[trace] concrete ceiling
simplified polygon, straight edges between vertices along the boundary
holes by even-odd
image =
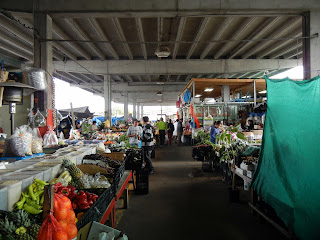
[[[262,78],[265,69],[274,75],[301,64],[302,50],[302,13],[312,6],[319,8],[319,3],[307,1],[303,4],[295,0],[285,7],[280,0],[268,8],[264,0],[258,1],[247,0],[243,7],[238,1],[234,1],[234,5],[220,5],[220,12],[215,8],[216,3],[209,4],[210,1],[171,1],[178,3],[180,11],[169,1],[154,1],[152,6],[145,1],[137,1],[137,5],[126,5],[114,2],[94,0],[95,4],[84,1],[78,5],[73,1],[45,1],[38,11],[47,13],[53,18],[53,44],[54,76],[61,79],[98,94],[104,93],[98,85],[103,82],[103,75],[108,73],[112,75],[113,82],[118,84],[143,83],[153,83],[157,92],[156,82],[160,79],[168,84],[178,82],[178,88],[183,89],[185,83],[194,78]],[[0,58],[5,59],[7,64],[16,67],[22,62],[33,62],[33,21],[29,1],[21,1],[19,6],[13,7],[11,1],[4,0],[4,10],[10,11],[16,20],[0,14]],[[172,53],[166,60],[156,58],[154,53],[159,43],[167,45]],[[98,71],[96,66],[114,66],[108,71]],[[138,102],[152,101],[152,99],[136,97]],[[121,95],[114,94],[115,100],[121,101]],[[141,91],[150,91],[148,87],[140,86]],[[114,93],[123,91],[114,87]],[[99,83],[95,88],[91,83]],[[168,86],[164,91],[173,87]],[[109,2],[110,6],[103,2]],[[171,103],[175,101],[167,99]]]

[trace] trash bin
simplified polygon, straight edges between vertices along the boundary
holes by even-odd
[[[140,195],[148,194],[149,192],[149,175],[148,170],[144,169],[138,170],[137,169],[135,176],[136,174],[136,180],[134,192],[135,194]]]

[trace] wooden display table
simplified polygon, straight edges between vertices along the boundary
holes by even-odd
[[[129,203],[128,190],[128,185],[131,179],[133,180],[133,174],[131,170],[126,170],[123,175],[119,183],[119,187],[115,197],[115,201],[118,201],[124,192],[124,206],[123,206],[125,209],[128,208]]]

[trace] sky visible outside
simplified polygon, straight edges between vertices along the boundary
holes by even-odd
[[[89,106],[89,110],[92,112],[104,114],[104,98],[100,96],[94,95],[94,94],[77,87],[71,87],[69,83],[55,78],[55,103],[57,109],[66,109],[70,108],[70,103],[71,101],[74,107],[78,107]],[[280,74],[276,75],[270,78],[277,79],[288,77],[292,79],[303,79],[303,66],[298,67],[294,68]],[[157,114],[160,114],[161,108],[160,106],[144,106],[144,115],[148,115],[152,119],[157,118]],[[163,108],[163,113],[170,115],[175,114],[177,110],[175,106],[167,106]],[[112,109],[118,109],[119,113],[123,108],[123,104],[116,103],[112,102]],[[129,113],[132,113],[133,109],[132,105],[129,105]]]

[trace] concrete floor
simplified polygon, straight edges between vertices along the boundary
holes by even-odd
[[[201,177],[191,177],[190,174],[196,169],[201,169],[201,162],[194,161],[191,156],[191,147],[166,146],[161,148],[156,148],[156,157],[153,162],[155,167],[156,173],[149,177],[149,195],[136,195],[132,194],[130,197],[129,209],[117,211],[117,224],[116,228],[127,234],[130,240],[174,240],[181,239],[185,240],[206,239],[274,239],[285,239],[277,230],[267,223],[259,223],[256,217],[252,216],[247,201],[237,204],[230,204],[229,200],[227,187],[220,176],[216,173],[207,173]],[[241,200],[245,200],[249,198],[249,192],[241,191]]]

